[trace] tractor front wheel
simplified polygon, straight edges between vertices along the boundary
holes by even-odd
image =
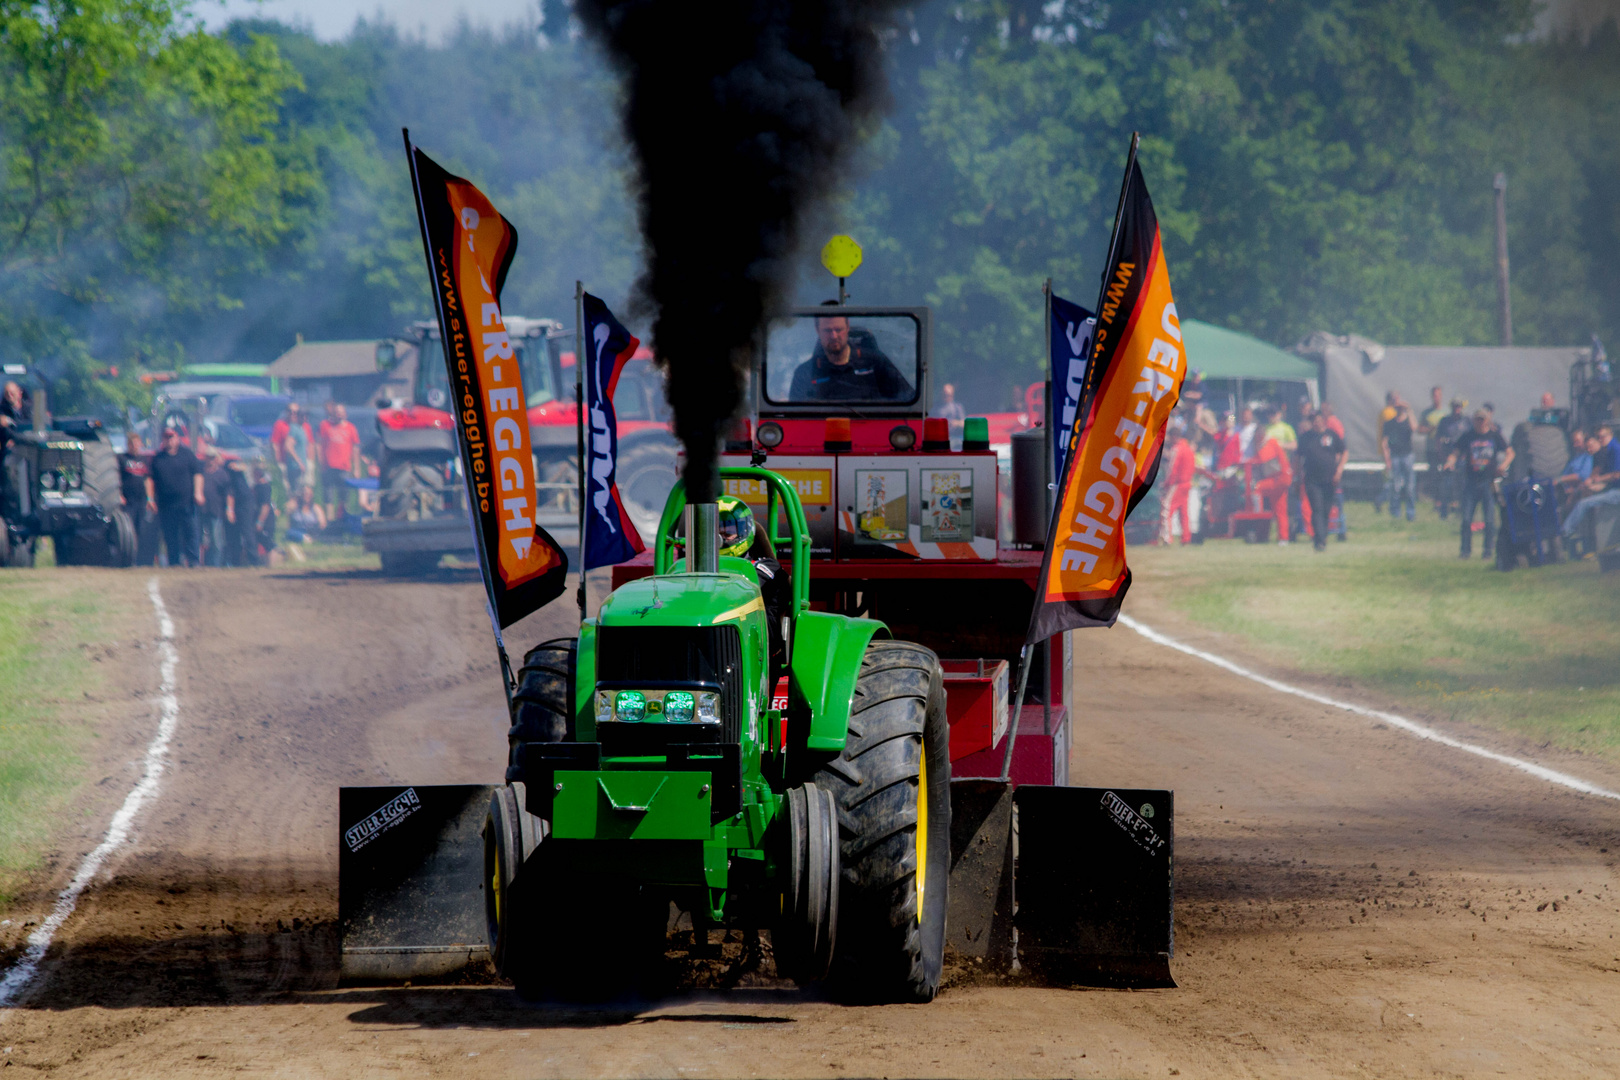
[[[844,752],[817,773],[814,785],[832,793],[839,810],[842,882],[838,902],[838,927],[830,983],[840,998],[870,1002],[928,1002],[936,995],[943,967],[950,827],[948,727],[942,673],[935,653],[919,645],[896,641],[873,641],[865,651],[855,691]]]
[[[540,842],[543,825],[524,809],[524,786],[508,784],[495,789],[483,829],[485,913],[492,960],[498,972],[522,988],[532,979],[536,959],[532,945],[533,921],[520,915],[513,893],[513,883],[521,867]]]

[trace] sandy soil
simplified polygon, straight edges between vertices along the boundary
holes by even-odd
[[[1177,793],[1178,989],[1135,993],[982,985],[950,987],[932,1006],[849,1009],[786,990],[749,989],[590,1012],[524,1005],[503,987],[336,988],[336,789],[345,783],[487,782],[501,774],[505,725],[480,588],[468,574],[408,585],[364,572],[294,574],[219,572],[161,576],[179,634],[181,723],[169,777],[129,851],[70,921],[25,1006],[0,1015],[1,1068],[66,1077],[565,1075],[1602,1076],[1620,1075],[1620,804],[1579,795],[1340,712],[1280,695],[1119,630],[1077,636],[1077,694],[1108,705],[1078,718],[1071,778],[1077,783],[1174,787]],[[1599,763],[1469,733],[1615,788],[1620,778]],[[561,603],[510,635],[516,648],[570,629],[572,609]],[[133,688],[154,684],[150,649],[109,655]],[[66,858],[12,914],[37,917],[70,871]],[[1131,611],[1158,628],[1208,642],[1141,594]],[[131,703],[120,739],[138,746],[154,721],[145,703]]]

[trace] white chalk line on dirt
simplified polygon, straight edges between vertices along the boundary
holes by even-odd
[[[1397,715],[1342,701],[1276,680],[1245,668],[1224,658],[1177,641],[1121,613],[1118,621],[1152,642],[1174,649],[1277,691],[1381,721],[1414,736],[1515,768],[1541,779],[1582,793],[1620,801],[1620,794],[1575,777],[1526,760],[1504,754],[1448,736],[1432,728]]]
[[[156,735],[146,749],[143,774],[112,818],[101,843],[84,858],[70,884],[61,892],[50,915],[28,936],[26,949],[20,960],[0,978],[0,1010],[10,1007],[30,985],[56,933],[75,910],[79,898],[114,853],[128,841],[136,814],[155,796],[165,767],[168,748],[178,722],[178,703],[175,691],[175,673],[179,656],[173,643],[174,627],[160,594],[156,576],[149,580],[147,589],[159,627],[160,688],[159,693],[160,720]]]

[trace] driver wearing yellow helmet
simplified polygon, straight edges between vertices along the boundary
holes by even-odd
[[[717,501],[717,519],[720,545],[719,554],[748,559],[755,568],[765,606],[771,644],[771,659],[774,672],[786,667],[781,623],[786,604],[784,593],[788,585],[769,539],[757,526],[751,510],[743,500],[723,494]]]

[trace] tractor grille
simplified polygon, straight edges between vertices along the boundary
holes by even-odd
[[[708,683],[720,686],[723,742],[740,742],[741,717],[745,696],[739,629],[734,625],[711,627],[603,627],[597,631],[596,676],[599,683],[610,684],[636,682],[674,687],[694,683]]]

